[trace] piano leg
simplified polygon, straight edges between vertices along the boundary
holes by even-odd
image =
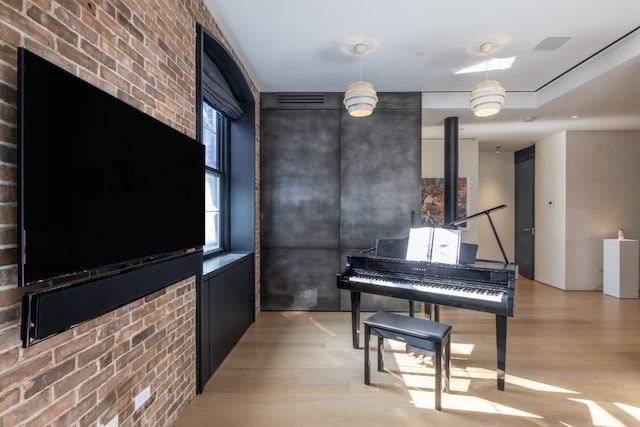
[[[439,320],[439,305],[435,304],[428,303],[424,303],[424,309],[425,315],[428,315],[430,320],[432,320],[438,322]]]
[[[361,293],[356,291],[351,291],[351,302],[352,324],[352,334],[353,348],[358,350],[359,346],[359,336],[360,314],[360,307]]]
[[[507,325],[507,316],[496,315],[496,333],[497,355],[497,388],[503,392],[505,385],[506,359],[506,347]]]
[[[409,313],[410,317],[414,317],[415,315],[415,305],[414,301],[410,300],[409,303]]]

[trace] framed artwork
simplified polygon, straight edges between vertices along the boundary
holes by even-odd
[[[422,178],[421,195],[422,199],[421,216],[421,223],[430,226],[440,226],[444,225],[444,178]],[[468,177],[459,177],[457,189],[457,219],[463,218],[467,216],[468,192]],[[467,229],[467,224],[465,223],[458,226],[458,229]]]

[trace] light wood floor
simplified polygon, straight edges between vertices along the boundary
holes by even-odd
[[[494,316],[473,311],[441,307],[441,321],[452,325],[452,370],[451,393],[442,395],[442,412],[434,410],[433,369],[419,364],[405,352],[404,344],[385,341],[385,372],[379,373],[372,364],[370,387],[363,384],[363,351],[351,348],[350,313],[298,312],[263,312],[208,383],[203,394],[197,396],[175,423],[175,427],[392,426],[640,426],[640,299],[615,299],[598,292],[565,292],[521,278],[516,282],[515,317],[508,320],[506,391],[496,390]]]

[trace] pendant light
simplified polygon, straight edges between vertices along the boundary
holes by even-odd
[[[343,102],[349,114],[353,117],[365,117],[371,115],[378,101],[377,95],[373,84],[368,82],[362,81],[362,54],[366,53],[367,47],[365,44],[356,44],[354,47],[354,51],[358,54],[360,65],[360,80],[351,84],[346,90]]]
[[[501,83],[497,81],[488,79],[488,63],[486,60],[485,65],[485,81],[479,83],[474,86],[470,95],[469,104],[475,115],[479,117],[485,117],[497,114],[500,110],[506,98],[505,90]],[[490,42],[485,42],[480,46],[480,50],[486,56],[494,49],[494,43]]]

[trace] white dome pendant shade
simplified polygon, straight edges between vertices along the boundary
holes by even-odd
[[[343,102],[349,114],[354,117],[365,117],[371,115],[378,101],[377,95],[373,84],[363,81],[359,81],[351,84],[346,90]]]
[[[472,90],[468,104],[476,116],[481,117],[486,117],[499,113],[506,98],[505,88],[497,81],[488,80],[479,83],[474,86]]]
[[[362,54],[366,53],[367,47],[365,44],[360,43],[355,45],[353,51],[359,56],[360,74],[360,80],[351,84],[346,90],[343,102],[350,116],[355,117],[366,117],[371,115],[378,102],[377,94],[373,85],[368,82],[362,81]]]

